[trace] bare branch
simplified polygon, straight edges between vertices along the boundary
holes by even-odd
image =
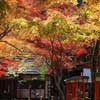
[[[2,37],[4,37],[11,31],[11,27],[10,29],[8,25],[5,30],[1,33],[0,34],[0,40],[4,38]]]
[[[21,52],[23,52],[21,50],[14,45],[12,44],[7,41],[0,40],[0,42],[3,42],[7,44]]]

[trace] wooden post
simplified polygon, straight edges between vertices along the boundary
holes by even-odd
[[[92,59],[91,72],[92,83],[91,86],[92,84],[91,89],[91,100],[95,100],[95,76],[96,70],[97,58],[99,50],[100,40],[98,39],[97,39],[94,46],[93,50]]]
[[[51,96],[51,100],[54,100],[54,96]]]
[[[40,96],[40,100],[43,100],[43,96]]]
[[[31,100],[31,85],[29,85],[29,95],[28,100]]]

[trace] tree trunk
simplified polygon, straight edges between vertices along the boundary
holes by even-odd
[[[95,75],[96,71],[97,59],[99,51],[100,40],[96,40],[93,50],[92,59],[91,73],[92,81],[91,94],[91,99],[94,100],[95,100]]]
[[[54,79],[56,87],[58,91],[59,96],[58,94],[59,98],[60,96],[59,100],[65,100],[65,97],[63,87],[60,85],[64,85],[60,80],[60,82],[56,80],[59,80],[56,78],[58,78],[60,77],[58,76],[56,77],[54,74]],[[58,100],[58,99],[57,98],[57,100]]]

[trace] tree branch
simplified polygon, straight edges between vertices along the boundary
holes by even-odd
[[[3,42],[7,44],[21,52],[23,52],[21,50],[14,45],[12,44],[7,41],[0,40],[0,42]]]
[[[5,30],[1,33],[0,34],[0,40],[4,38],[3,37],[7,35],[11,30],[11,27],[10,29],[8,25]]]

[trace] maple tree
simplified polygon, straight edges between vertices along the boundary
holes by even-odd
[[[88,32],[86,31],[88,30],[81,28],[80,28],[77,26],[72,26],[72,25],[68,23],[65,17],[66,16],[61,15],[56,13],[54,16],[54,14],[49,17],[45,22],[44,20],[41,24],[41,20],[37,19],[38,20],[34,20],[34,25],[32,33],[35,35],[35,38],[31,39],[32,40],[27,39],[27,43],[28,42],[34,45],[31,45],[36,48],[35,50],[39,52],[41,54],[48,59],[48,65],[53,72],[52,73],[54,76],[55,83],[57,88],[59,91],[59,95],[60,95],[62,100],[66,99],[64,97],[63,84],[62,80],[63,76],[63,70],[68,68],[72,68],[76,66],[76,62],[72,59],[75,58],[75,55],[79,57],[85,54],[87,54],[87,50],[83,47],[80,48],[76,47],[75,43],[81,41],[88,37],[90,35],[89,32],[87,37],[87,33],[83,38],[84,33],[81,38],[81,36],[78,35],[80,34],[79,32],[81,31],[77,31],[77,27],[80,30],[84,30],[80,32]],[[70,41],[72,40],[71,44],[68,43],[66,46],[66,41]],[[75,52],[73,51],[77,49],[79,50]],[[76,39],[76,42],[75,41],[74,39]],[[78,46],[80,44],[76,45]],[[76,31],[75,28],[75,27],[76,27]],[[69,48],[68,47],[69,44]]]
[[[5,0],[1,0],[0,3],[0,46],[3,50],[0,51],[2,53],[1,56],[5,55],[9,56],[9,51],[12,56],[16,56],[18,54],[23,52],[32,54],[34,50],[35,51],[38,52],[48,59],[48,66],[54,71],[53,74],[55,74],[55,78],[56,84],[61,93],[63,98],[62,100],[64,99],[63,93],[60,86],[62,81],[62,74],[63,68],[69,68],[70,65],[72,67],[76,65],[72,59],[74,53],[79,59],[80,61],[81,55],[83,55],[89,53],[86,48],[86,47],[91,46],[93,46],[94,42],[93,43],[92,39],[96,40],[99,36],[100,29],[99,12],[100,10],[98,2],[97,5],[93,4],[92,6],[92,2],[87,0],[87,2],[91,2],[91,5],[88,6],[88,3],[83,3],[81,7],[77,8],[77,4],[63,0],[8,0],[10,1]],[[9,49],[7,46],[8,43],[11,47]],[[98,0],[91,0],[96,2]],[[16,49],[12,49],[13,46]],[[70,56],[66,55],[68,54],[72,55]],[[4,44],[2,43],[6,43],[6,45]]]

